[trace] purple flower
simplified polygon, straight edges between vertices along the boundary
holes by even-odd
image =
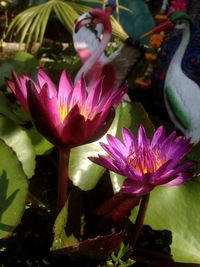
[[[151,141],[148,139],[144,128],[140,125],[138,132],[138,139],[136,139],[132,133],[127,129],[123,128],[122,132],[123,142],[116,138],[110,135],[107,135],[108,144],[100,143],[102,147],[108,154],[108,156],[99,155],[99,158],[91,157],[90,160],[114,172],[126,177],[123,186],[123,192],[128,194],[141,195],[148,193],[156,186],[161,185],[170,185],[168,186],[178,185],[183,183],[192,176],[192,172],[188,168],[192,166],[194,162],[188,162],[178,165],[183,157],[189,152],[192,147],[188,139],[182,136],[177,137],[176,132],[172,132],[168,137],[165,137],[165,130],[163,126],[159,127],[156,131]]]
[[[119,89],[114,91],[111,89],[109,92],[102,96],[102,85],[103,79],[98,80],[90,92],[88,92],[85,81],[82,77],[74,87],[70,78],[64,69],[59,80],[58,90],[54,83],[44,71],[41,68],[38,72],[38,83],[34,82],[31,78],[26,75],[19,77],[13,71],[13,80],[7,79],[7,84],[15,95],[23,107],[25,111],[30,113],[37,129],[50,141],[54,144],[63,147],[75,147],[98,139],[103,135],[104,135],[110,126],[114,117],[114,111],[113,107],[118,105],[126,91],[128,85],[125,85]]]

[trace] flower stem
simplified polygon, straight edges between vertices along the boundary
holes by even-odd
[[[142,198],[140,206],[135,223],[134,228],[133,234],[130,242],[130,246],[131,246],[133,250],[137,241],[141,230],[143,226],[145,216],[149,200],[150,195],[149,193],[142,196]]]
[[[68,172],[69,158],[70,150],[59,148],[59,172],[58,183],[58,187],[57,206],[57,212],[58,212],[62,209],[66,202],[68,197]]]

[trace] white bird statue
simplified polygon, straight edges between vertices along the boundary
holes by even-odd
[[[77,82],[83,74],[86,78],[88,88],[92,88],[93,86],[100,77],[104,77],[102,88],[102,93],[104,94],[112,88],[117,90],[125,80],[143,56],[144,52],[143,47],[133,42],[128,38],[124,41],[123,45],[109,56],[107,56],[105,52],[107,45],[110,41],[112,33],[112,28],[110,16],[114,7],[108,5],[105,10],[95,8],[86,13],[82,14],[76,21],[74,26],[73,35],[74,46],[83,64],[76,76],[74,82],[77,83]],[[95,27],[95,31],[88,27],[87,25]],[[128,96],[124,99],[130,101]],[[107,2],[111,4],[112,0]],[[99,38],[101,34],[103,38]]]
[[[163,30],[174,25],[175,29],[178,29],[182,31],[182,35],[180,43],[172,58],[167,70],[165,79],[164,88],[164,98],[166,107],[170,118],[176,127],[180,129],[184,134],[188,138],[190,138],[192,143],[197,144],[200,140],[200,87],[197,82],[188,77],[184,72],[182,68],[182,61],[191,37],[192,24],[192,20],[190,16],[183,12],[174,12],[167,21],[159,25],[147,33],[142,36],[143,37]]]

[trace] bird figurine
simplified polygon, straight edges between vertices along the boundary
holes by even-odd
[[[92,88],[93,84],[101,77],[104,77],[102,85],[102,92],[103,94],[107,92],[111,89],[116,89],[126,80],[128,75],[144,54],[142,47],[137,44],[135,44],[128,38],[119,49],[111,54],[108,58],[105,51],[108,43],[110,42],[112,33],[112,27],[110,17],[111,11],[107,9],[104,10],[96,8],[89,12],[85,13],[78,18],[75,23],[73,36],[76,37],[79,31],[84,28],[83,34],[79,39],[74,37],[74,45],[79,54],[80,57],[83,63],[75,78],[75,85],[82,75],[83,74],[86,78],[88,87]],[[101,25],[102,30],[101,34],[99,32],[87,27],[88,25],[91,26]],[[99,35],[102,35],[101,39]],[[86,36],[86,32],[88,33]]]
[[[198,80],[194,80],[183,71],[182,64],[183,59],[190,41],[192,28],[192,20],[190,16],[186,13],[182,12],[174,12],[169,18],[166,22],[160,24],[152,30],[142,36],[143,37],[171,27],[174,25],[175,29],[180,30],[182,34],[181,39],[173,56],[172,57],[167,70],[164,83],[164,99],[167,110],[170,118],[176,127],[180,129],[184,134],[188,138],[190,138],[192,143],[197,144],[200,140],[200,87],[197,81]]]
[[[99,40],[103,31],[103,27],[102,23],[97,24],[95,28],[91,28],[86,26],[86,25],[81,27],[78,31],[75,30],[77,19],[74,24],[72,38],[73,36],[73,44],[76,51],[77,52],[82,63],[84,63],[91,55],[97,48],[99,44]],[[108,0],[106,4],[103,8],[103,9],[107,14],[111,15],[115,9],[116,5],[115,0]],[[85,13],[78,18],[80,21],[86,17]]]

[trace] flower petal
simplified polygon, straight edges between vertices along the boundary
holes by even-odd
[[[138,148],[143,147],[148,147],[150,143],[149,139],[147,137],[145,130],[143,126],[140,126],[138,130]]]
[[[173,180],[173,179],[177,177],[176,176],[182,172],[184,172],[189,168],[193,166],[195,164],[192,162],[187,162],[179,166],[174,169],[172,169],[169,171],[160,176],[160,179],[152,181],[153,184],[155,184],[159,185],[168,183]],[[192,176],[192,172],[190,172],[191,174]]]
[[[137,148],[137,141],[133,134],[127,129],[126,128],[122,128],[122,134],[123,140],[125,145],[129,151],[130,153],[133,149],[135,151]]]
[[[156,131],[153,136],[151,143],[151,148],[155,148],[153,147],[163,142],[165,138],[165,130],[164,126],[160,126]]]
[[[60,115],[58,109],[58,107],[57,98],[50,98],[49,95],[49,89],[47,85],[43,87],[40,93],[38,93],[33,84],[29,82],[28,89],[28,103],[30,112],[37,129],[51,142],[55,144],[60,143],[60,138],[58,130],[58,126],[60,125],[61,121]]]
[[[109,129],[114,119],[115,114],[115,110],[113,109],[111,109],[109,113],[104,120],[104,118],[102,118],[101,114],[97,114],[93,120],[87,120],[86,125],[87,136],[90,136],[89,140],[88,138],[88,143],[96,141],[106,134],[106,133]]]
[[[38,79],[40,87],[41,88],[43,88],[44,85],[47,84],[49,89],[49,96],[52,97],[57,95],[57,91],[55,85],[48,75],[47,75],[45,71],[41,69],[39,69],[38,72]]]
[[[101,147],[111,156],[112,156],[112,158],[119,160],[126,160],[126,156],[125,158],[124,156],[119,150],[114,147],[108,145],[100,142]]]
[[[76,104],[68,114],[63,122],[62,127],[61,125],[60,132],[62,143],[69,147],[72,147],[82,145],[87,142],[86,126],[86,122],[84,116],[81,115],[79,111],[79,109],[77,105]]]
[[[176,186],[181,184],[185,182],[192,177],[192,173],[190,172],[187,172],[183,173],[179,173],[177,177],[169,182],[164,184],[166,186]]]
[[[129,152],[124,144],[117,138],[109,134],[107,134],[107,140],[109,144],[111,147],[115,148],[116,152],[118,150],[121,155],[125,155],[125,157],[127,157]]]
[[[58,99],[60,103],[66,103],[67,100],[69,95],[73,89],[73,85],[71,79],[66,70],[63,70],[61,74],[61,75],[58,88]]]
[[[29,112],[28,108],[27,97],[27,89],[26,82],[31,79],[27,76],[24,76],[20,78],[17,77],[16,72],[13,71],[12,76],[13,77],[13,81],[7,78],[6,77],[6,82],[8,86],[12,91],[15,95],[17,99],[22,106],[26,112]]]
[[[134,181],[129,179],[125,179],[122,189],[123,191],[123,193],[140,196],[148,193],[153,190],[154,186],[153,185],[140,182]]]
[[[88,157],[92,162],[96,163],[101,166],[114,172],[119,173],[120,173],[120,172],[116,166],[115,165],[112,159],[106,156],[101,155],[97,155],[99,156],[99,158],[95,157]]]

